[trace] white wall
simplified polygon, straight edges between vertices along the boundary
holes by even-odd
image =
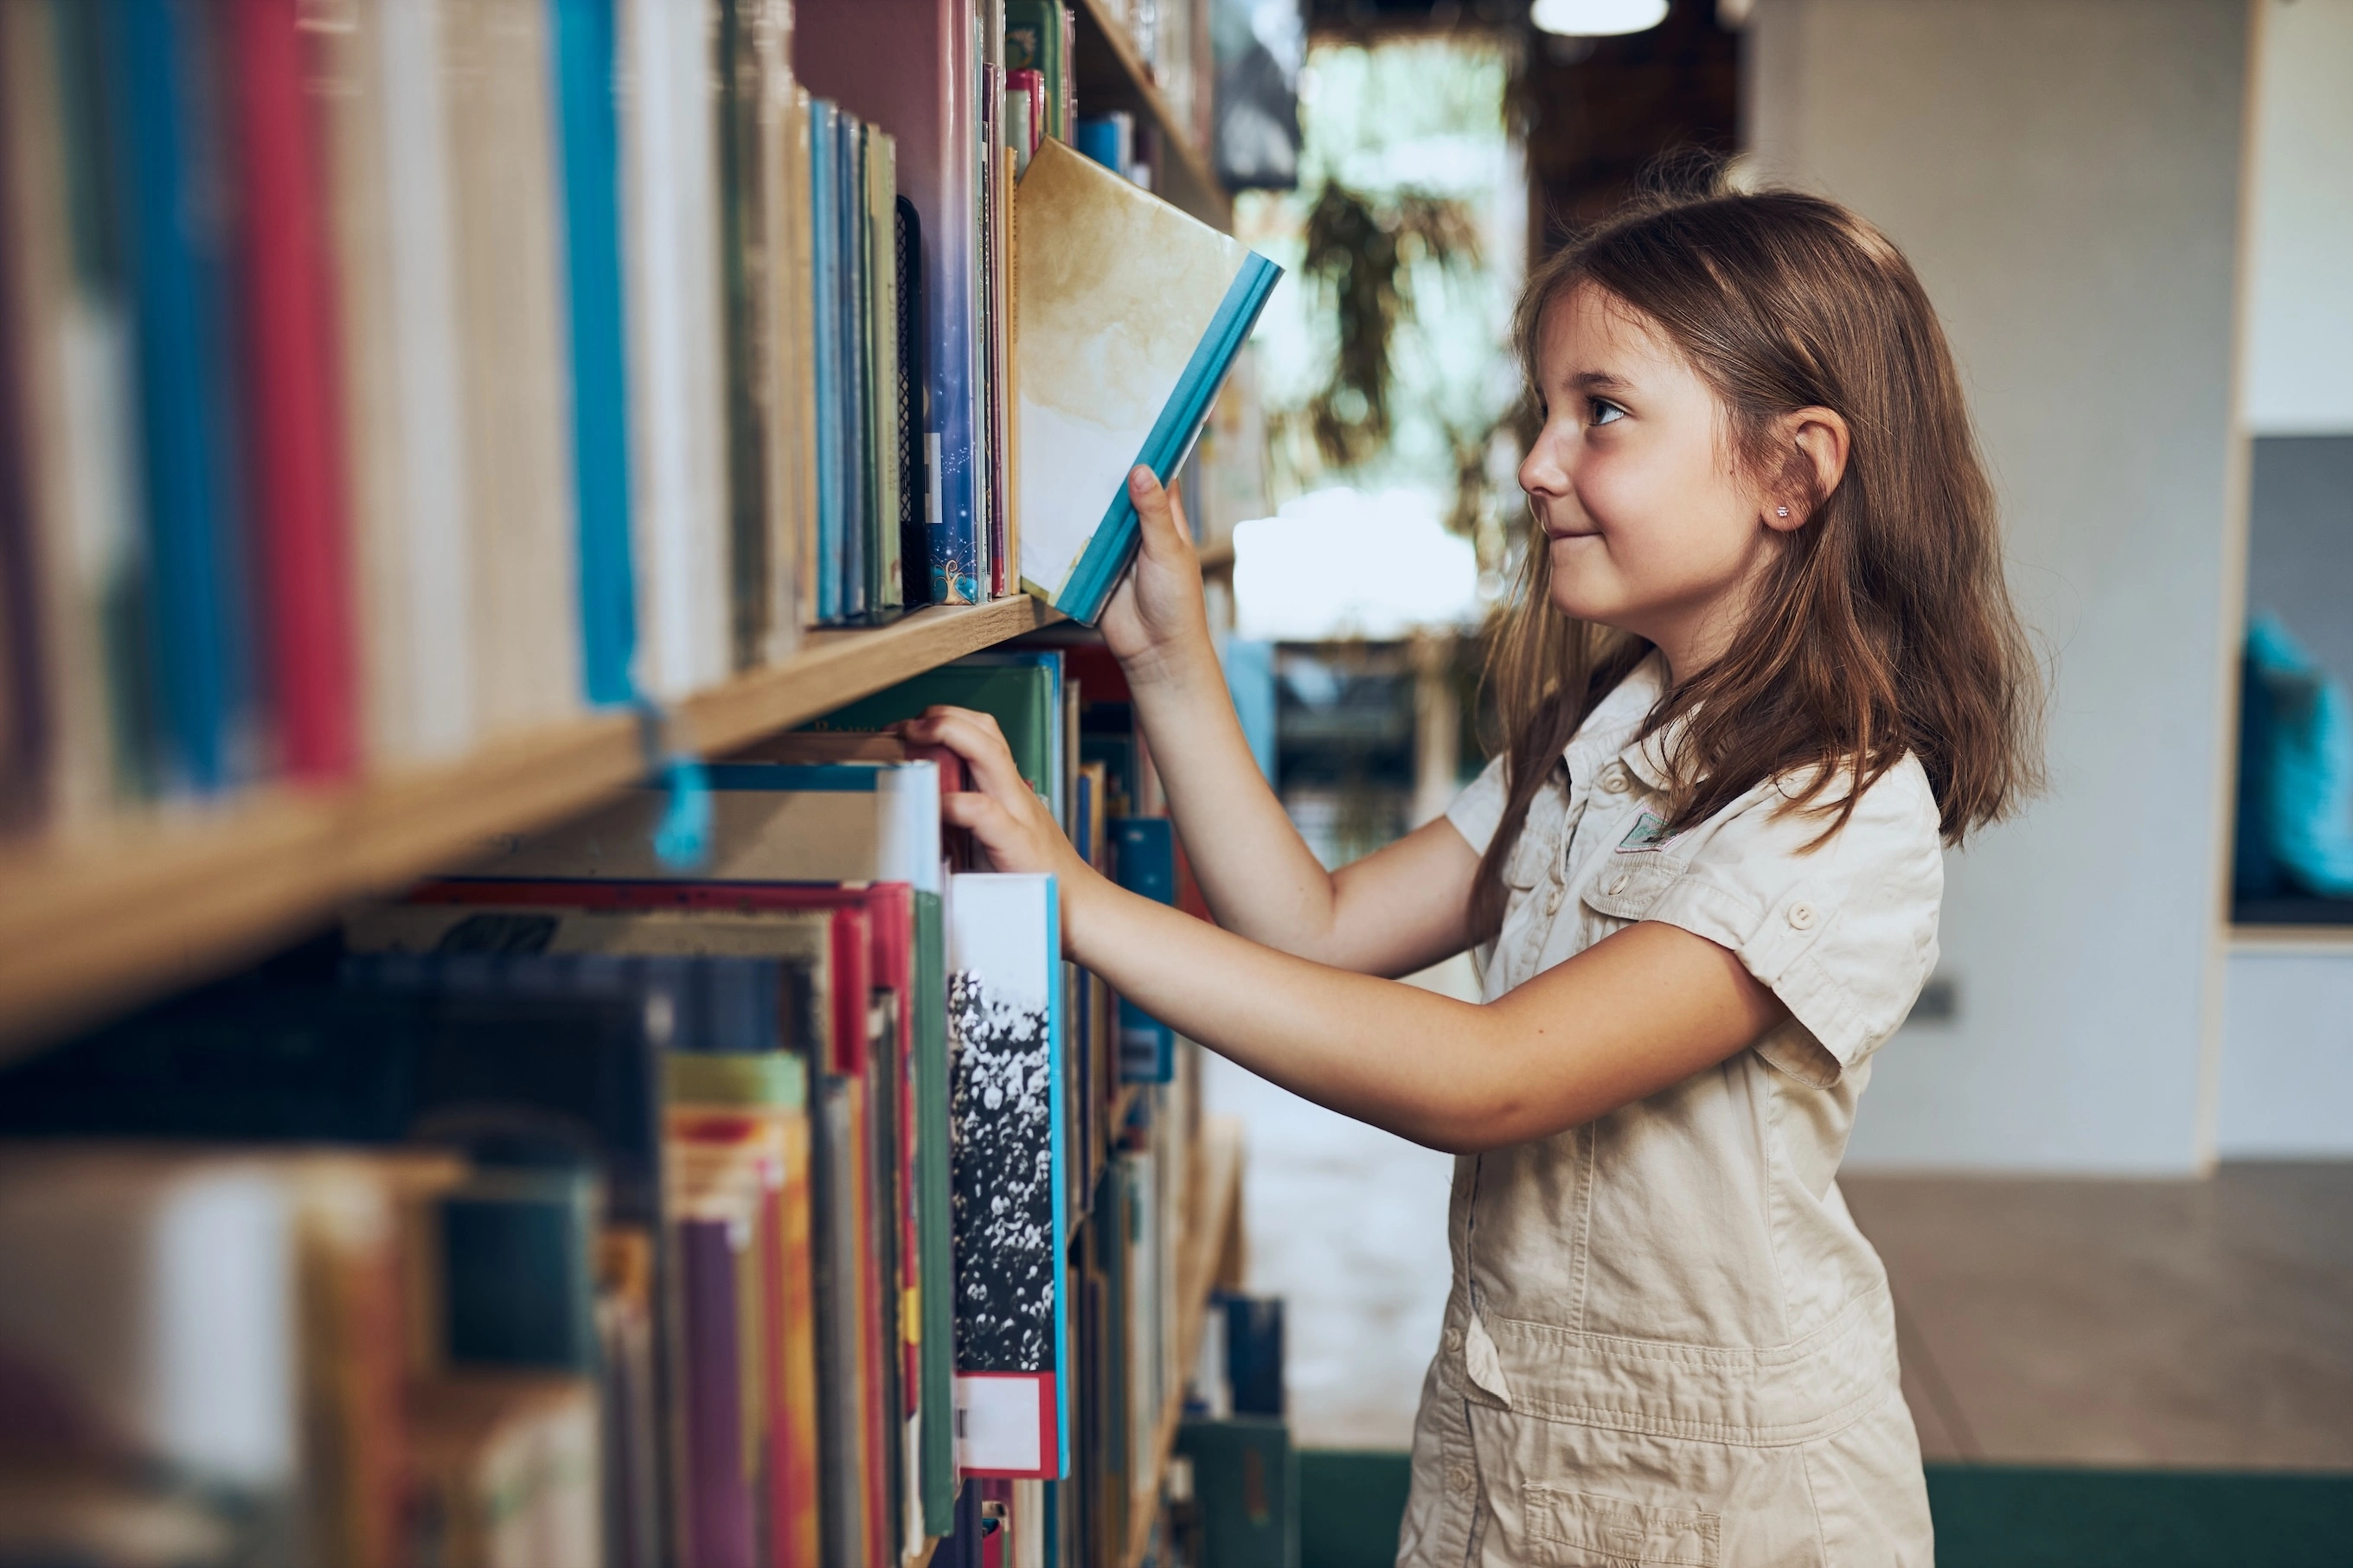
[[[2006,512],[2013,591],[2055,657],[2048,798],[1948,860],[1943,972],[1957,987],[1957,1018],[1908,1030],[1883,1053],[1853,1139],[1854,1165],[2184,1173],[2200,1161],[2200,1082],[2220,876],[2223,644],[2231,570],[2232,380],[2247,0],[1759,0],[1748,35],[1749,144],[1762,171],[1844,199],[1889,231],[1919,268],[1957,349]]]
[[[2256,435],[2353,433],[2353,0],[2254,0],[2260,14],[2251,232],[2245,417]]]
[[[2341,952],[2303,952],[2284,948],[2234,952],[2229,960],[2217,1150],[2222,1159],[2353,1158],[2353,959]]]

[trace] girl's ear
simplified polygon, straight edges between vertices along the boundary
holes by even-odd
[[[1779,467],[1780,482],[1767,497],[1763,519],[1767,527],[1787,533],[1803,526],[1841,481],[1848,458],[1852,437],[1845,419],[1832,409],[1816,406],[1798,410],[1783,418],[1778,437],[1785,459]]]

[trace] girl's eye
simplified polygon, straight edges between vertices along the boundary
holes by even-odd
[[[1625,416],[1626,411],[1620,406],[1605,399],[1591,399],[1591,424],[1597,426],[1612,423]]]

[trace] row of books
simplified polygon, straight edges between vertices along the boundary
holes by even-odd
[[[461,872],[346,915],[333,938],[37,1057],[0,1077],[0,1366],[21,1396],[0,1400],[0,1558],[102,1562],[129,1520],[175,1531],[172,1560],[893,1568],[1000,1482],[1034,1497],[1058,1564],[1112,1561],[1180,1384],[1174,1293],[1199,1116],[1190,1052],[1060,956],[1053,879],[971,871],[939,824],[940,792],[962,783],[953,756],[913,753],[882,727],[944,700],[994,713],[1026,775],[1103,867],[1166,898],[1190,898],[1157,794],[1115,667],[1099,647],[1022,649],[944,667],[712,768],[713,858],[691,879],[662,867],[648,840],[661,802],[650,790],[550,831],[492,842]]]
[[[1036,591],[1089,619],[1124,563],[1120,477],[1138,458],[1177,471],[1273,270],[1166,208],[1165,235],[1133,210],[1107,229],[1072,216],[1103,193],[1062,176],[1063,200],[1023,204],[1028,237],[1016,246],[1014,181],[1033,153],[1078,135],[1072,14],[1057,0],[353,0],[322,24],[301,0],[134,0],[101,6],[0,0],[0,829],[88,820],[128,803],[451,756],[592,706],[671,700],[790,655],[804,626],[885,621],[910,606]],[[1090,276],[1139,257],[1206,272],[1192,293],[1168,293],[1166,344],[1135,339],[1134,299],[1062,289],[1071,248],[1102,245]],[[1114,340],[1144,380],[1127,389],[1102,354]]]

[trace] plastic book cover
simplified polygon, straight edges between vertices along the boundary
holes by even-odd
[[[1067,1252],[1060,952],[1057,891],[1051,877],[974,872],[953,878],[947,907],[950,1029],[952,1038],[958,1438],[960,1464],[968,1474],[1051,1479],[1068,1473],[1071,1440],[1067,1310],[1060,1267]]]
[[[1218,391],[1281,272],[1275,265],[1058,142],[1040,146],[1020,184],[1019,365],[1017,371],[1024,456],[1019,477],[1022,586],[1083,623],[1094,623],[1134,552],[1136,522],[1125,476],[1142,464],[1165,481],[1183,465]]]

